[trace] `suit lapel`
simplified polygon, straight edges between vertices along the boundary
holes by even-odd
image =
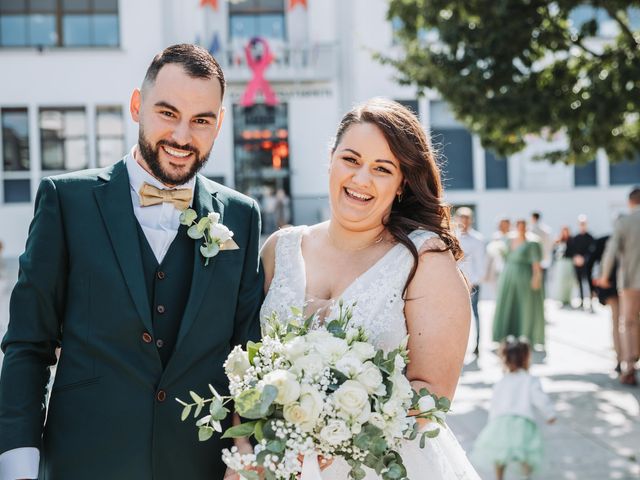
[[[181,342],[187,334],[194,322],[203,300],[207,291],[215,270],[217,257],[212,257],[206,267],[204,263],[204,258],[199,250],[203,240],[194,240],[194,258],[193,273],[190,291],[180,328],[176,345],[176,349],[180,347]],[[196,180],[196,186],[194,194],[194,209],[198,215],[198,220],[212,212],[216,212],[220,214],[219,222],[222,223],[224,216],[224,206],[216,197],[216,192],[208,189],[207,185],[199,174]]]
[[[95,188],[94,193],[106,228],[108,233],[125,281],[137,311],[144,325],[149,332],[153,332],[150,308],[144,278],[141,254],[138,240],[137,221],[133,212],[129,179],[124,160],[114,165],[111,171],[104,173],[99,177],[107,182]]]

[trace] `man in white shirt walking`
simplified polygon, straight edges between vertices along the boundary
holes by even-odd
[[[540,212],[536,211],[531,213],[530,231],[538,237],[542,247],[542,258],[540,265],[542,269],[543,279],[543,287],[546,285],[547,271],[551,265],[554,242],[552,236],[552,232],[550,227],[542,222]]]
[[[476,329],[476,339],[474,353],[477,357],[479,353],[480,331],[480,325],[478,308],[478,304],[480,292],[480,286],[486,269],[485,260],[485,246],[483,238],[481,234],[472,228],[473,220],[473,211],[467,207],[462,207],[456,210],[455,219],[458,227],[457,232],[457,236],[464,253],[464,257],[460,264],[460,268],[465,275],[471,287],[471,301]]]

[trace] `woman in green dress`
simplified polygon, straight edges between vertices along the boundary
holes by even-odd
[[[527,238],[526,220],[518,220],[517,225],[517,236],[505,240],[504,252],[505,258],[505,265],[498,282],[496,304],[493,327],[493,340],[499,342],[509,335],[524,336],[528,338],[532,345],[539,345],[544,346],[544,294],[542,288],[542,271],[540,265],[542,251],[540,243]]]

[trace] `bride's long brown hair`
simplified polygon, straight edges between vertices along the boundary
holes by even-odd
[[[415,115],[408,109],[397,102],[382,98],[373,98],[355,107],[342,118],[338,128],[332,149],[333,154],[344,135],[352,125],[364,123],[373,124],[381,130],[394,156],[399,160],[400,168],[404,178],[401,194],[394,199],[390,213],[384,224],[393,237],[410,251],[414,259],[414,263],[405,286],[405,290],[415,275],[419,260],[418,251],[408,235],[413,231],[419,229],[434,231],[445,244],[441,249],[433,248],[429,250],[441,252],[451,251],[456,260],[462,259],[463,253],[460,245],[451,228],[450,207],[443,200],[443,190],[440,172],[430,140]]]

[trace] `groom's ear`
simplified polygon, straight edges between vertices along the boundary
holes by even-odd
[[[141,94],[140,90],[136,88],[133,92],[131,97],[130,104],[130,110],[131,116],[134,122],[138,123],[139,122],[141,102]]]
[[[226,110],[224,106],[223,105],[220,109],[217,121],[216,127],[216,131],[214,139],[216,139],[221,129],[225,115]]]

